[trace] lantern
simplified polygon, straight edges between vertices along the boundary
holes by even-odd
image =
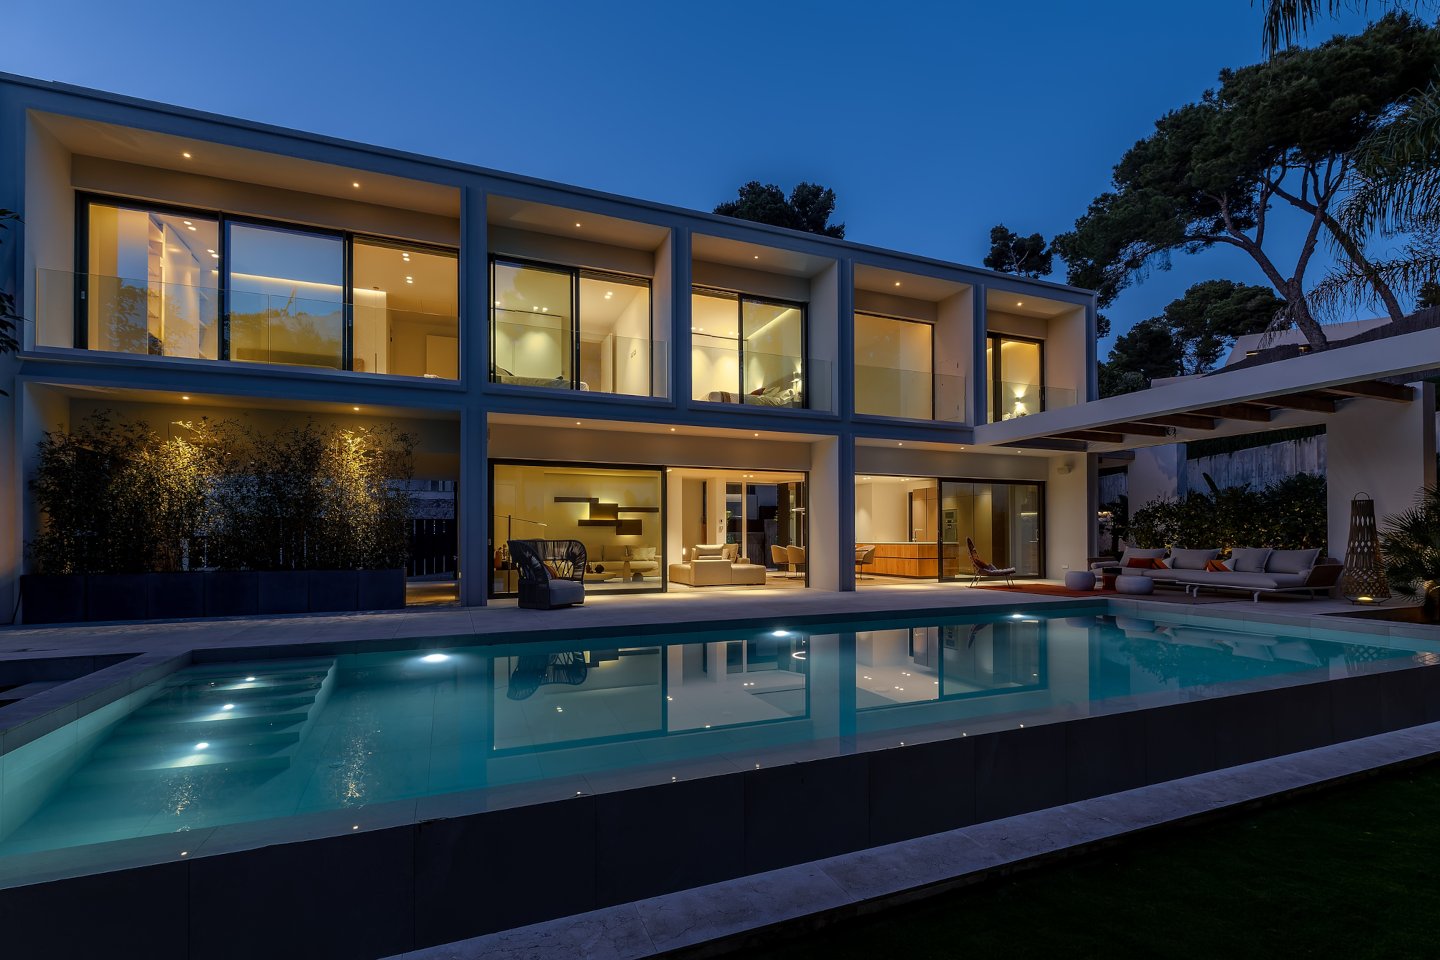
[[[1373,499],[1366,492],[1359,492],[1351,502],[1350,521],[1344,571],[1340,584],[1340,592],[1353,603],[1370,604],[1382,602],[1391,596],[1381,556]]]

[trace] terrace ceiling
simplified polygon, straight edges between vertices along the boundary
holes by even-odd
[[[1101,452],[1319,423],[1345,405],[1361,400],[1408,403],[1416,396],[1416,389],[1401,382],[1407,375],[1427,373],[1440,365],[1440,330],[1435,328],[1294,357],[1268,364],[1179,381],[1147,390],[975,427],[976,445],[1082,450]]]

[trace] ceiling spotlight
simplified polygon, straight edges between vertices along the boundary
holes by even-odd
[[[576,421],[575,424],[577,426],[583,425],[581,421]]]
[[[182,400],[188,401],[191,399],[189,395],[182,395]]]
[[[752,259],[757,260],[759,259],[759,255],[753,255]]]
[[[209,747],[209,743],[204,741],[196,743],[194,749],[198,751],[207,749]]]
[[[355,188],[359,188],[361,184],[357,181],[358,182],[352,182],[352,187]]]
[[[901,282],[899,281],[895,281],[894,284],[895,287],[899,287],[901,286]]]
[[[577,222],[573,225],[577,228],[581,228],[581,222]]]
[[[431,653],[422,657],[421,660],[426,663],[439,663],[447,661],[449,657],[448,655],[441,653]]]
[[[182,223],[187,227],[192,225],[192,221],[188,220],[183,220]]]
[[[353,411],[357,412],[361,409],[360,408],[359,406],[354,406],[352,407]]]
[[[759,434],[758,432],[754,433],[753,432],[753,436],[758,438]]]
[[[1019,301],[1017,301],[1015,306],[1019,307],[1023,306],[1023,302]]]
[[[182,157],[186,159],[192,158],[192,154],[187,151],[182,151]]]

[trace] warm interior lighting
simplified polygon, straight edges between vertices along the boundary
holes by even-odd
[[[182,157],[186,159],[190,159],[193,155],[187,151],[182,151]]]
[[[576,222],[575,225],[576,228],[580,228],[581,227],[581,223],[580,222]]]
[[[1015,306],[1019,307],[1023,306],[1023,302],[1019,301],[1017,301]]]
[[[895,287],[899,287],[901,286],[901,282],[899,281],[895,281],[894,284]]]
[[[352,187],[354,188],[358,188],[360,187],[360,183],[358,182],[352,182]]]
[[[191,399],[189,395],[182,395],[182,400],[188,401]]]
[[[354,406],[352,407],[353,411],[357,412],[361,409],[360,408],[359,406]]]

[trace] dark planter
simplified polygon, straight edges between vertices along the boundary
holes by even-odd
[[[147,578],[148,574],[111,574],[107,575],[89,575],[86,579],[86,619],[92,621],[110,621],[141,620],[147,618]]]
[[[146,578],[148,619],[185,619],[205,616],[205,575],[198,572],[166,572],[149,574]]]
[[[203,573],[204,589],[204,613],[208,616],[248,616],[258,613],[258,574],[251,571],[211,571]]]
[[[302,613],[309,611],[308,590],[308,571],[261,571],[256,574],[258,578],[258,612],[262,614]]]
[[[1425,622],[1433,623],[1440,622],[1440,584],[1433,584],[1428,582],[1423,585],[1422,616]]]
[[[35,624],[79,622],[85,620],[85,577],[81,575],[49,575],[27,574],[20,578],[21,595],[22,599],[21,617],[22,623]]]
[[[308,572],[308,609],[312,612],[327,612],[350,611],[357,609],[357,572],[352,570],[313,570]]]
[[[401,568],[386,570],[357,570],[358,590],[357,610],[403,609],[406,604],[406,583],[405,570]]]

